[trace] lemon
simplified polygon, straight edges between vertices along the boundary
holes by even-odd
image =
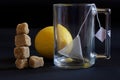
[[[72,41],[72,37],[70,33],[65,27],[60,24],[58,24],[57,27],[57,35],[58,33],[57,37],[58,35],[57,39],[58,37],[57,41],[59,42],[57,42],[58,46],[58,50],[62,49],[63,48],[67,45]]]
[[[35,37],[35,48],[37,52],[41,55],[46,58],[52,59],[53,58],[54,44],[54,27],[53,26],[50,26],[46,27],[42,29],[39,31],[38,32],[36,36]],[[58,48],[59,50],[63,48],[72,41],[72,37],[70,33],[65,27],[60,24],[57,25],[57,30],[58,34],[57,32],[58,36],[57,34],[58,38],[58,43],[57,41],[58,45]]]

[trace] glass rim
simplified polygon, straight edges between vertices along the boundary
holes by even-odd
[[[57,4],[53,4],[53,6],[92,6],[96,4],[94,3],[70,3],[72,4],[66,3],[55,3]]]

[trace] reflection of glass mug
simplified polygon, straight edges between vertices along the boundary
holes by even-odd
[[[95,5],[96,4],[55,4],[53,5],[54,15],[54,31],[55,31],[54,35],[55,39],[54,56],[54,64],[59,67],[61,68],[72,69],[83,68],[87,68],[91,66],[95,63],[95,59],[98,58],[104,58],[109,59],[110,57],[110,18],[110,9],[97,9]],[[100,21],[99,23],[98,13],[104,13],[106,16],[105,20],[106,22],[104,29],[103,27],[101,27]],[[99,25],[98,27],[94,27],[95,25],[95,15],[96,17]],[[102,53],[104,54],[101,54]]]

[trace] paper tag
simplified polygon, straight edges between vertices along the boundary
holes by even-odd
[[[102,43],[106,38],[106,30],[102,27],[100,27],[100,28],[96,34],[95,33],[96,38],[100,40]]]

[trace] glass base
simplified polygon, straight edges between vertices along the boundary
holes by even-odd
[[[58,57],[60,58],[55,58],[54,61],[54,63],[57,67],[65,69],[74,69],[87,68],[91,67],[94,63],[95,61],[95,59],[94,59],[90,61],[86,59],[82,60],[78,60],[70,58]]]

